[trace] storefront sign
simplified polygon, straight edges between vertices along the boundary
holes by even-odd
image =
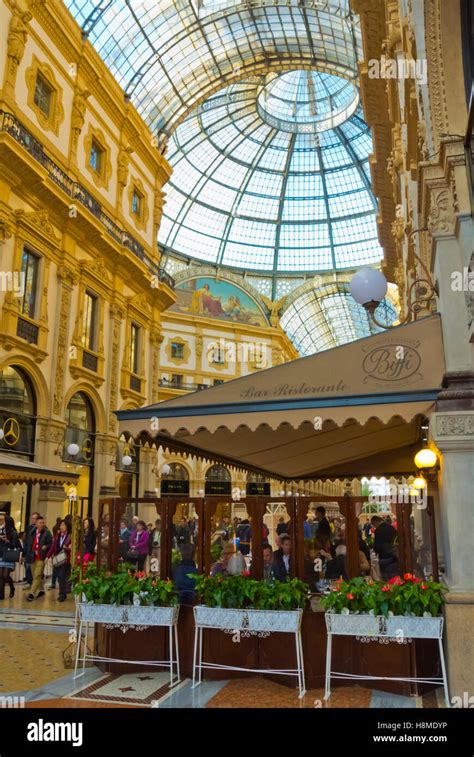
[[[176,480],[162,479],[161,484],[161,495],[189,495],[189,480]]]
[[[231,481],[206,481],[205,486],[205,495],[231,495]]]
[[[259,495],[270,496],[270,483],[262,482],[249,482],[246,486],[246,491],[247,495]]]

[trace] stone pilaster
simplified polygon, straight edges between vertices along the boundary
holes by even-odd
[[[54,358],[54,386],[52,398],[52,415],[63,417],[65,408],[63,406],[67,361],[74,355],[70,350],[69,337],[69,328],[72,300],[72,292],[73,288],[78,282],[78,278],[76,274],[65,266],[59,266],[57,273],[58,281],[60,285],[59,304],[59,311],[57,321],[57,341]]]
[[[472,536],[474,529],[474,409],[433,413],[430,423],[431,436],[442,454],[439,479],[440,517],[440,532],[437,537],[443,544],[446,578],[449,589],[446,599],[445,615],[446,621],[446,644],[450,692],[451,696],[462,696],[464,691],[471,691],[474,679],[474,659],[472,653],[471,629],[474,623],[474,561],[472,557]]]

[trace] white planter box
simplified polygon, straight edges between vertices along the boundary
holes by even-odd
[[[300,631],[303,613],[302,609],[291,611],[275,611],[267,610],[212,608],[203,605],[197,605],[194,609],[195,622],[197,626],[227,630],[254,632],[259,633],[288,632],[295,633]]]
[[[336,635],[352,635],[364,637],[367,636],[378,636],[381,631],[381,617],[367,614],[347,614],[325,613],[327,631]]]
[[[396,639],[403,638],[442,638],[443,626],[443,617],[429,617],[395,616],[387,618],[383,616],[374,616],[367,614],[347,614],[325,613],[327,632],[336,635],[345,635],[365,637],[392,638]]]
[[[94,622],[120,626],[166,626],[175,625],[177,621],[179,612],[179,606],[165,606],[161,607],[149,606],[94,604],[93,603],[79,603],[78,606],[81,619],[85,622]]]
[[[390,637],[400,637],[401,633],[406,637],[411,638],[442,638],[444,618],[441,616],[431,617],[394,616],[384,619],[386,624],[386,635]]]

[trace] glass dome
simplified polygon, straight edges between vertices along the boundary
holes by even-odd
[[[285,273],[339,271],[379,263],[384,255],[377,238],[377,205],[371,190],[368,157],[373,148],[370,131],[363,119],[357,88],[347,79],[323,72],[296,70],[281,74],[253,77],[224,88],[198,106],[178,127],[171,138],[168,158],[174,170],[167,188],[167,200],[158,241],[164,250],[219,265],[278,276]]]
[[[359,103],[358,89],[350,82],[340,77],[315,71],[290,71],[279,76],[267,77],[270,81],[262,88],[257,100],[258,113],[268,124],[289,132],[300,133],[317,133],[337,126],[342,123],[354,113]]]

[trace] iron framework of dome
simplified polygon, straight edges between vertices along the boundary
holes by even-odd
[[[356,87],[342,78],[319,72],[298,70],[271,77],[258,77],[231,85],[204,102],[177,128],[170,144],[169,160],[174,170],[167,188],[167,200],[159,236],[160,245],[165,249],[221,266],[269,273],[338,271],[378,263],[383,255],[377,237],[376,214],[377,206],[370,187],[368,155],[372,148],[370,132],[362,117]]]
[[[165,190],[168,196],[158,240],[164,252],[162,263],[172,275],[200,262],[216,270],[230,268],[238,271],[260,294],[276,300],[288,295],[281,321],[298,347],[304,354],[372,333],[374,327],[349,300],[346,290],[347,272],[368,265],[379,265],[383,255],[377,239],[376,202],[371,190],[368,157],[373,144],[359,104],[357,62],[363,54],[359,21],[348,0],[107,0],[63,0],[124,90],[158,139],[175,171]],[[332,295],[315,285],[313,294],[308,293],[309,281],[316,272],[337,287]],[[396,316],[392,305],[385,303],[380,317],[389,323]],[[348,330],[336,327],[341,315],[350,321]],[[320,309],[315,301],[333,297]]]

